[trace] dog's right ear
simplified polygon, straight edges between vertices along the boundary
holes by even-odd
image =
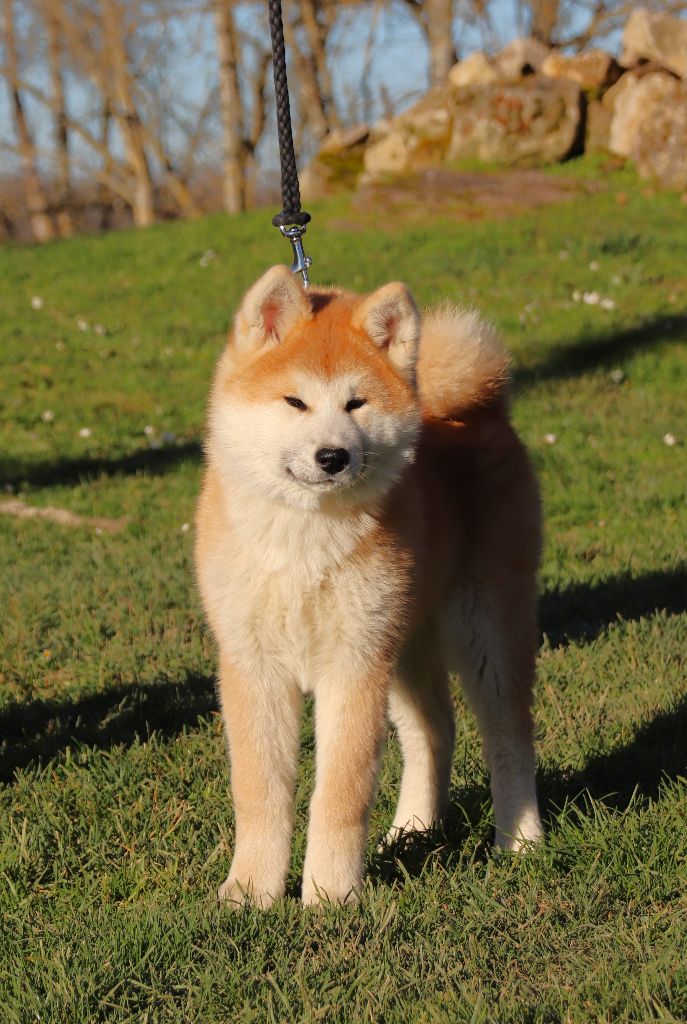
[[[271,268],[255,283],[245,296],[236,316],[233,342],[237,350],[243,352],[255,351],[280,343],[296,322],[311,317],[311,307],[301,282],[287,267],[279,265]]]

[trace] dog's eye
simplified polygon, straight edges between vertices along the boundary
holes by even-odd
[[[291,406],[301,411],[305,411],[307,408],[306,404],[300,399],[294,396],[285,396],[284,400]]]
[[[362,398],[353,398],[349,400],[345,407],[345,412],[351,412],[361,407],[366,404],[366,400]]]

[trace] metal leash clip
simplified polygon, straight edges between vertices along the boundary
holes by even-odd
[[[312,259],[306,255],[303,248],[302,237],[306,231],[306,225],[294,225],[286,227],[280,225],[279,228],[282,235],[290,241],[293,249],[294,261],[290,269],[294,274],[298,273],[302,273],[303,283],[305,288],[309,287],[308,269],[312,264]]]

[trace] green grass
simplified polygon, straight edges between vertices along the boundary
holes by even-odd
[[[397,856],[374,852],[390,818],[400,770],[397,745],[390,739],[372,822],[367,884],[359,907],[303,912],[296,899],[313,765],[312,719],[305,721],[290,897],[266,914],[218,909],[211,897],[226,874],[234,829],[225,754],[213,689],[214,654],[191,578],[192,516],[201,470],[200,444],[208,379],[236,300],[261,271],[289,254],[264,211],[231,221],[222,217],[0,253],[0,484],[35,505],[57,505],[82,514],[132,517],[125,531],[111,535],[0,516],[0,910],[0,1003],[3,1023],[298,1021],[475,1022],[681,1021],[687,1019],[687,686],[683,660],[687,636],[686,512],[687,235],[677,229],[684,209],[674,195],[648,195],[630,175],[607,176],[604,191],[500,223],[430,223],[410,229],[355,228],[343,201],[317,207],[308,237],[315,279],[363,290],[402,277],[424,304],[447,297],[477,304],[500,325],[514,354],[517,390],[515,417],[541,474],[547,522],[537,706],[541,795],[549,835],[545,847],[521,859],[491,857],[491,806],[473,722],[460,701],[451,811],[443,834]],[[573,301],[572,292],[596,291],[615,302],[614,310]],[[198,261],[209,248],[217,254],[204,268]]]

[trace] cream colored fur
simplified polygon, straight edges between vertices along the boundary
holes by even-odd
[[[465,412],[496,401],[506,404],[509,380],[509,361],[495,329],[473,309],[461,309],[446,304],[427,313],[424,319],[417,371],[419,395],[423,409],[440,418],[458,418]]]
[[[389,834],[437,825],[446,809],[454,730],[447,672],[459,670],[479,723],[492,776],[498,844],[513,850],[542,836],[534,785],[534,759],[529,708],[536,638],[535,613],[539,528],[537,492],[527,460],[504,417],[507,362],[493,332],[476,315],[444,308],[426,317],[417,355],[419,315],[405,286],[391,285],[363,300],[341,293],[306,295],[285,268],[273,268],[246,296],[226,351],[219,364],[210,405],[207,473],[198,508],[196,564],[201,595],[220,650],[219,690],[230,756],[236,825],[234,857],[219,897],[234,905],[246,898],[264,908],[283,895],[289,861],[302,694],[314,693],[316,708],[316,784],[311,804],[302,893],[303,902],[354,900],[362,884],[368,820],[389,715],[399,734],[405,766],[398,807]],[[474,428],[488,451],[497,445],[509,462],[502,490],[455,499],[442,491],[442,471],[432,485],[433,498],[422,490],[422,472],[433,473],[426,444],[441,444],[441,426],[421,425],[422,409],[449,420],[484,407],[497,417]],[[349,464],[330,480],[314,458],[322,447],[347,449]],[[462,442],[444,465],[449,476],[462,472]],[[469,536],[469,501],[477,503],[478,537]],[[363,406],[347,411],[347,402],[366,397]],[[306,409],[295,409],[285,398],[299,397]]]

